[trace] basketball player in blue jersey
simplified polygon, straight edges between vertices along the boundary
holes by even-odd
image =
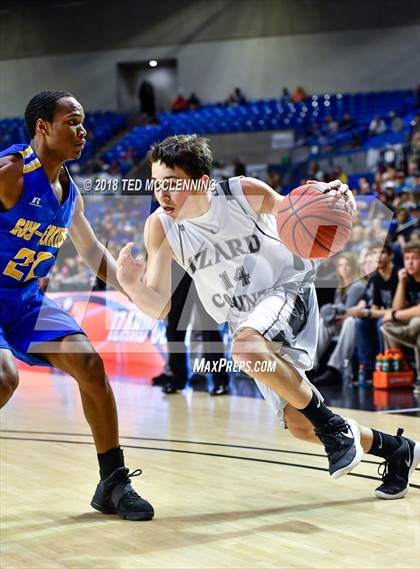
[[[30,145],[13,145],[0,153],[0,406],[5,405],[19,384],[15,357],[31,365],[53,366],[71,375],[78,383],[85,416],[89,424],[95,441],[101,478],[91,503],[94,508],[106,514],[116,514],[125,519],[134,520],[151,520],[154,514],[153,507],[136,493],[131,485],[129,476],[139,475],[140,470],[130,474],[124,463],[123,452],[119,446],[117,410],[112,390],[104,370],[103,362],[75,321],[39,290],[38,280],[49,272],[64,241],[69,235],[83,261],[97,274],[115,288],[120,289],[116,276],[116,262],[97,239],[84,214],[83,201],[65,165],[65,161],[79,159],[85,143],[86,131],[83,126],[84,112],[79,102],[68,92],[44,91],[34,96],[26,107],[25,121],[31,140]]]
[[[408,491],[409,479],[420,459],[420,444],[402,436],[402,429],[394,436],[368,428],[334,413],[324,403],[321,395],[306,377],[305,370],[311,369],[317,344],[318,310],[313,281],[316,273],[312,261],[295,257],[283,244],[277,235],[275,215],[284,199],[260,180],[236,176],[211,188],[209,181],[212,156],[206,140],[193,135],[171,136],[151,148],[149,156],[156,197],[161,207],[148,218],[145,225],[145,243],[148,254],[147,265],[142,257],[133,258],[130,244],[123,248],[117,261],[119,282],[141,310],[156,319],[166,314],[170,307],[171,281],[171,263],[174,259],[194,280],[198,294],[207,312],[218,322],[228,322],[233,334],[232,358],[240,365],[248,366],[247,373],[253,376],[261,392],[274,411],[279,421],[296,438],[323,444],[328,458],[330,476],[337,478],[349,472],[359,464],[364,452],[385,458],[382,483],[374,492],[381,499],[395,499],[403,497]],[[348,188],[336,180],[329,184],[317,184],[317,190],[324,192],[340,192],[350,207],[354,207]]]

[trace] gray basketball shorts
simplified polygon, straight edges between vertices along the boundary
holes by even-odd
[[[244,318],[229,323],[234,339],[244,328],[256,330],[267,340],[275,345],[275,352],[283,359],[292,365],[295,370],[310,386],[319,396],[322,401],[322,396],[306,377],[305,370],[310,370],[313,366],[317,345],[319,322],[319,312],[314,284],[305,284],[305,287],[293,286],[280,287],[272,290],[259,301],[250,313],[244,314]],[[259,389],[266,400],[284,426],[284,411],[287,401],[282,398],[274,391],[260,380],[255,379]]]

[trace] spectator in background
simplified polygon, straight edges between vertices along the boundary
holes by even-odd
[[[324,179],[324,174],[320,168],[318,162],[312,162],[310,166],[309,172],[308,179],[313,180],[323,181]]]
[[[242,105],[246,103],[246,99],[244,95],[239,87],[236,87],[233,92],[229,96],[226,102],[227,106],[238,106]]]
[[[344,130],[348,130],[354,127],[355,126],[355,122],[354,120],[348,112],[345,112],[342,117],[339,123],[339,130],[344,131]]]
[[[319,366],[320,359],[327,349],[334,336],[338,335],[337,343],[328,361],[327,366],[324,372],[312,379],[312,383],[318,387],[341,382],[343,365],[346,360],[350,362],[354,354],[356,338],[356,332],[355,319],[348,315],[348,309],[357,305],[365,293],[366,285],[363,281],[359,280],[359,267],[355,256],[348,253],[338,255],[336,269],[339,285],[335,293],[334,304],[326,304],[320,308],[320,318],[318,344],[315,359],[315,367]]]
[[[362,251],[366,249],[368,246],[367,232],[365,228],[359,224],[353,225],[351,237],[348,245],[350,252],[354,254],[358,257]]]
[[[190,109],[192,110],[196,110],[197,109],[201,106],[201,102],[195,93],[196,92],[192,92],[188,100],[188,104]]]
[[[337,121],[331,116],[333,115],[328,115],[325,119],[325,127],[324,129],[327,134],[334,134],[339,131],[338,130],[339,126]]]
[[[415,227],[411,232],[409,241],[415,241],[417,240],[420,241],[420,227]]]
[[[379,116],[375,116],[372,120],[369,126],[369,135],[371,136],[375,136],[384,133],[387,129],[385,121]]]
[[[125,172],[131,169],[136,164],[138,157],[138,156],[133,146],[129,145],[121,154],[121,155],[120,159],[124,168]]]
[[[191,316],[194,304],[196,304],[201,318],[202,334],[205,360],[212,364],[224,357],[224,344],[218,328],[218,324],[206,313],[198,296],[192,278],[180,266],[172,262],[172,282],[173,290],[171,306],[166,322],[166,328],[168,343],[168,363],[163,373],[153,379],[153,385],[163,385],[162,390],[167,396],[185,388],[188,378],[187,349],[185,344],[186,332]],[[225,395],[229,393],[229,375],[224,371],[212,372],[213,385],[212,396]]]
[[[414,190],[418,183],[418,178],[420,174],[418,166],[416,161],[410,160],[407,167],[407,176],[404,182],[404,189],[410,190]]]
[[[417,164],[417,168],[419,169],[420,163],[420,130],[416,130],[413,135],[411,139],[410,149],[409,154],[409,161],[414,162]],[[419,127],[420,129],[420,122],[418,122]]]
[[[372,192],[370,185],[367,178],[363,176],[359,178],[359,195],[370,195]]]
[[[238,157],[233,160],[234,174],[234,176],[246,176],[246,168],[245,164],[241,162],[239,158]]]
[[[400,117],[393,111],[391,111],[388,116],[389,116],[391,130],[396,133],[401,132],[404,128],[404,124]]]
[[[183,111],[184,110],[188,109],[189,104],[187,100],[183,95],[181,91],[178,94],[177,98],[172,102],[171,108],[174,113]]]
[[[383,319],[383,325],[382,329],[385,339],[385,344],[387,348],[398,348],[402,345],[414,348],[416,365],[417,383],[420,383],[420,240],[408,242],[403,248],[404,262],[404,268],[398,272],[398,284],[392,305],[392,309],[387,311]]]
[[[391,180],[389,180],[384,183],[382,187],[382,191],[385,196],[386,196],[387,200],[387,205],[392,208],[392,205],[394,201],[396,196],[395,187],[395,182]]]
[[[68,291],[91,290],[92,280],[88,271],[85,267],[80,257],[76,256],[72,257],[66,257],[63,261],[61,269],[52,271],[49,290],[54,291]]]
[[[420,131],[420,112],[416,112],[415,116],[414,117],[410,123],[410,133],[412,136],[415,132]]]
[[[118,162],[117,160],[113,160],[108,171],[108,175],[109,174],[112,176],[117,176],[121,175],[120,167]]]
[[[268,173],[268,177],[266,181],[267,184],[278,193],[281,193],[282,189],[282,183],[280,175],[277,173],[272,171]]]
[[[156,113],[155,93],[153,85],[147,80],[143,80],[140,85],[138,95],[140,106],[140,113],[145,115],[148,117],[155,117]]]
[[[369,278],[376,270],[375,257],[370,249],[367,248],[361,252],[359,259],[360,266],[362,267],[362,274]]]
[[[400,213],[400,217],[404,217],[405,221],[403,219],[399,219],[400,223],[405,223],[409,221],[411,216],[410,215],[410,211],[415,210],[418,208],[419,203],[415,201],[412,193],[404,189],[395,199],[393,203],[393,207],[397,207],[400,209],[397,211],[405,211],[405,215]]]
[[[375,359],[377,354],[384,351],[384,342],[381,329],[382,319],[388,309],[392,308],[392,301],[398,284],[398,270],[393,264],[393,254],[392,247],[387,243],[375,242],[371,248],[377,269],[371,276],[367,284],[365,297],[359,302],[357,306],[349,309],[347,314],[356,318],[356,344],[360,363],[364,366],[366,377],[371,377],[375,368]]]
[[[281,104],[285,105],[291,102],[291,96],[289,92],[288,88],[284,87],[282,91],[282,96],[281,94],[280,100]]]
[[[334,179],[339,179],[343,184],[347,184],[347,186],[349,181],[347,175],[343,170],[342,166],[338,165],[336,166],[335,166],[333,175],[332,175]]]
[[[300,87],[297,87],[293,93],[291,98],[293,103],[298,103],[302,102],[307,98],[307,94],[303,88],[299,86]]]

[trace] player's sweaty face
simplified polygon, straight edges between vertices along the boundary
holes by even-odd
[[[80,158],[85,143],[86,131],[83,126],[84,116],[83,108],[77,100],[71,97],[64,97],[57,102],[57,109],[49,126],[47,141],[50,150],[54,152],[61,160],[74,160]]]
[[[172,168],[159,161],[152,164],[152,178],[154,182],[154,190],[155,196],[159,204],[167,215],[174,219],[183,219],[191,217],[198,216],[196,196],[205,192],[191,191],[191,178],[180,168],[176,166]]]

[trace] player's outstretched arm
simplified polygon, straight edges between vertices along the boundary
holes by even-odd
[[[277,216],[280,207],[284,197],[275,192],[272,188],[262,181],[254,178],[244,177],[241,180],[242,189],[252,209],[258,214],[270,214]],[[335,180],[328,183],[313,181],[308,181],[307,184],[312,184],[321,192],[329,192],[335,195],[343,195],[349,208],[354,212],[356,211],[356,203],[353,195],[346,184],[342,184],[340,180]]]
[[[78,192],[76,207],[72,225],[70,231],[70,236],[77,251],[80,256],[93,273],[99,276],[102,280],[118,290],[123,292],[117,279],[116,272],[117,268],[115,259],[102,243],[98,240],[91,226],[84,213],[84,206],[82,196]]]
[[[147,269],[145,259],[140,255],[135,258],[132,254],[133,243],[127,244],[121,251],[117,263],[117,277],[122,287],[140,310],[155,320],[165,318],[170,309],[171,285],[171,274],[172,252],[168,243],[161,223],[158,217],[152,214],[146,221],[144,233],[146,249],[148,254]]]

